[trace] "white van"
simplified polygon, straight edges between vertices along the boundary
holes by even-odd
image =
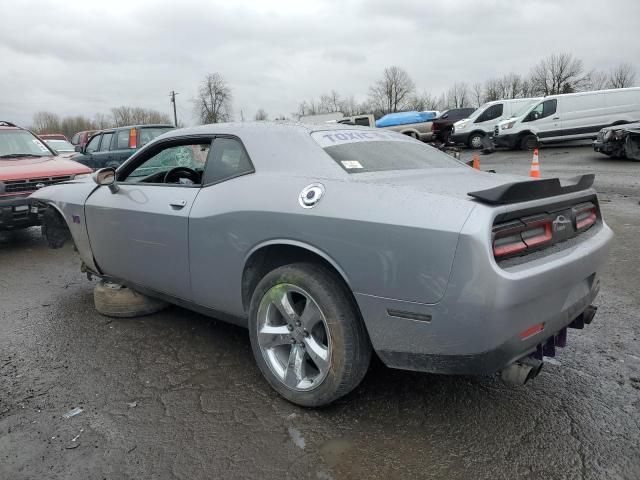
[[[523,99],[516,99],[500,100],[488,102],[481,106],[473,112],[468,119],[464,119],[454,123],[451,139],[453,142],[468,145],[469,147],[477,149],[482,147],[482,137],[493,135],[495,125],[502,120],[511,118],[520,114],[541,99],[539,98],[525,98]]]
[[[640,121],[640,87],[616,89],[546,96],[517,118],[500,122],[494,128],[494,142],[496,146],[503,146],[511,148],[534,149],[538,144],[583,139],[595,139],[599,130],[608,126]]]

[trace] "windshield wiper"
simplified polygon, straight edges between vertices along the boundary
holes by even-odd
[[[14,158],[33,157],[42,157],[42,155],[31,154],[25,153],[14,153],[10,154],[0,155],[0,158]]]

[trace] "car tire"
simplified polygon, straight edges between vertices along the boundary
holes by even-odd
[[[483,148],[483,139],[484,135],[480,133],[474,133],[469,136],[468,142],[469,148],[476,150]]]
[[[252,294],[249,315],[249,327],[252,350],[260,371],[274,390],[291,402],[304,407],[316,407],[326,405],[352,391],[362,380],[367,372],[371,357],[371,343],[353,298],[340,278],[322,265],[310,263],[296,263],[274,269],[262,278]]]
[[[521,137],[519,145],[521,150],[529,151],[534,149],[538,147],[538,141],[536,136],[532,134],[527,134]]]
[[[101,281],[94,287],[94,302],[96,310],[103,315],[110,317],[123,318],[128,318],[147,315],[155,313],[167,307],[168,303],[139,293],[122,285],[103,281]]]

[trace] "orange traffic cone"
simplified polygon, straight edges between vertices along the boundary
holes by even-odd
[[[533,156],[529,176],[533,178],[540,178],[540,169],[539,162],[538,149],[536,148],[533,152]]]
[[[472,158],[473,164],[472,162],[472,167],[477,170],[480,170],[480,165],[479,156],[476,154],[474,154]]]

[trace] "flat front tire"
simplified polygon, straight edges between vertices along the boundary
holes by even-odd
[[[520,140],[520,146],[521,150],[529,151],[534,149],[538,147],[538,140],[536,136],[532,134],[525,134]]]
[[[290,402],[307,407],[316,407],[328,404],[352,391],[362,380],[368,368],[371,356],[371,347],[368,336],[353,299],[342,281],[331,271],[320,265],[309,263],[296,263],[277,268],[268,273],[258,284],[251,298],[249,317],[249,327],[252,350],[259,368],[271,387]]]
[[[143,295],[136,291],[119,284],[100,281],[94,288],[94,304],[97,311],[106,316],[120,318],[127,318],[147,315],[155,313],[167,307],[169,304],[161,300]]]

